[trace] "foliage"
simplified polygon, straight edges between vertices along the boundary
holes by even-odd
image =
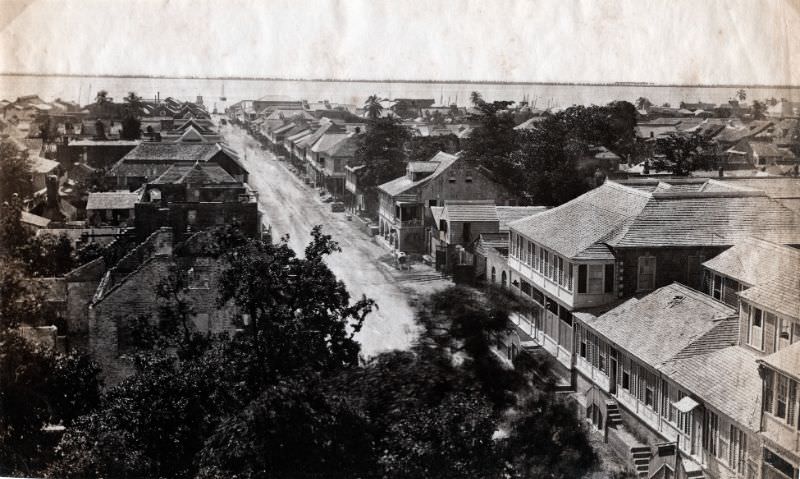
[[[464,145],[464,160],[475,162],[488,168],[503,178],[512,174],[511,167],[508,161],[508,156],[516,147],[515,125],[513,117],[506,109],[514,102],[506,101],[487,102],[476,92],[472,92],[472,105],[480,112],[469,116],[470,121],[477,124]]]
[[[358,147],[354,155],[354,164],[366,166],[359,172],[359,189],[363,189],[370,202],[374,202],[378,195],[378,186],[405,174],[406,166],[406,160],[405,145],[412,137],[410,130],[401,124],[400,120],[390,117],[369,119],[364,134],[358,137]]]
[[[3,266],[0,270],[0,331],[11,329],[23,324],[33,325],[38,324],[42,307],[41,295],[36,289],[30,287],[31,283],[22,264],[14,258],[2,258]]]
[[[374,94],[369,96],[365,102],[364,106],[367,114],[367,118],[374,120],[380,118],[384,107],[380,104],[381,100],[377,95]]]
[[[656,139],[656,153],[662,155],[653,161],[654,168],[661,171],[668,170],[676,175],[685,176],[696,170],[708,170],[716,167],[717,159],[717,152],[715,143],[697,132],[687,135],[673,133]]]
[[[30,235],[21,222],[22,206],[22,201],[18,195],[14,195],[9,201],[4,202],[0,208],[2,215],[0,215],[0,254],[4,254],[10,256],[15,256],[17,250],[26,243]]]
[[[135,140],[141,138],[141,121],[137,117],[132,114],[128,114],[122,121],[122,129],[120,134],[120,138],[124,140]]]
[[[427,161],[440,151],[453,154],[457,152],[459,142],[457,137],[452,134],[447,135],[422,137],[420,136],[411,137],[406,143],[408,161]]]
[[[69,427],[75,419],[95,407],[99,400],[98,369],[87,356],[58,354],[49,349],[33,345],[13,332],[4,329],[0,334],[0,419],[0,474],[7,475],[22,473],[32,475],[41,471],[53,454],[54,440],[53,433],[43,430],[44,425],[61,424]]]
[[[77,265],[73,253],[73,248],[70,240],[66,235],[55,236],[46,234],[29,237],[27,241],[16,250],[16,254],[24,263],[29,274],[33,276],[44,277],[50,277],[61,276],[73,269]]]
[[[756,100],[754,100],[752,104],[752,116],[754,120],[762,120],[766,118],[767,107],[766,103]]]
[[[3,140],[0,144],[0,202],[6,202],[11,200],[15,193],[21,197],[27,197],[32,191],[31,174],[32,176],[31,162],[26,152],[21,151],[11,142]]]
[[[339,246],[317,226],[312,231],[312,240],[306,248],[304,258],[298,258],[288,245],[288,237],[276,244],[251,239],[244,245],[229,251],[224,257],[229,265],[220,278],[220,305],[232,299],[241,312],[248,315],[245,327],[253,341],[254,351],[264,378],[294,370],[303,365],[313,369],[328,370],[355,365],[358,359],[359,344],[352,338],[360,329],[365,317],[372,309],[374,302],[364,297],[350,305],[350,296],[342,282],[338,280],[323,261],[325,257],[339,250]]]

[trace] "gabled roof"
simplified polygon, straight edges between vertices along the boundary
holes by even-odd
[[[450,167],[459,158],[455,155],[445,153],[440,151],[433,157],[429,161],[437,163],[437,167],[432,174],[416,181],[413,181],[405,175],[378,186],[380,190],[392,196],[398,195],[420,185],[424,184],[440,175]]]
[[[656,247],[730,246],[749,236],[757,236],[780,244],[800,244],[800,216],[762,192],[733,186],[714,188],[718,191],[697,191],[697,187],[690,184],[688,191],[673,185],[648,191],[608,181],[601,186],[567,203],[534,216],[510,223],[511,228],[532,240],[569,258],[584,259],[583,253],[602,244],[615,248]]]
[[[198,144],[190,143],[142,142],[122,158],[121,161],[134,161],[171,162],[182,161],[205,161],[221,150],[219,144],[209,143],[202,143]]]
[[[140,200],[140,192],[117,191],[115,192],[100,192],[90,193],[87,201],[86,210],[112,210],[116,209],[123,210],[127,210],[134,209],[135,205]]]
[[[800,250],[755,238],[746,238],[715,257],[703,263],[705,267],[741,282],[751,286],[768,283],[778,276],[789,276],[800,272]]]
[[[454,200],[452,201],[445,201],[445,205],[443,209],[441,217],[447,221],[464,222],[498,222],[498,217],[494,201],[490,200]]]
[[[317,142],[313,145],[312,150],[313,152],[322,153],[326,153],[333,156],[332,152],[338,144],[347,140],[351,136],[345,132],[327,133],[321,136]]]
[[[332,123],[324,123],[319,126],[314,132],[308,135],[304,138],[297,142],[296,146],[303,148],[310,148],[316,143],[319,138],[323,136],[328,129],[332,127]]]
[[[159,177],[151,183],[156,185],[165,184],[187,184],[239,184],[236,180],[220,166],[215,163],[198,163],[191,165],[173,165]]]
[[[609,340],[658,370],[669,361],[707,353],[723,347],[735,345],[738,331],[738,318],[736,310],[684,285],[674,283],[654,291],[640,299],[632,299],[598,317],[581,318],[590,327]],[[709,336],[716,338],[711,341],[704,340]]]
[[[800,382],[800,342],[796,342],[772,354],[760,359],[759,362],[769,366],[773,369],[786,373],[792,374]]]

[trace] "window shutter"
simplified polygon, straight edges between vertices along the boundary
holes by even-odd
[[[587,270],[587,265],[583,264],[578,266],[578,293],[587,293],[587,281],[588,277]]]

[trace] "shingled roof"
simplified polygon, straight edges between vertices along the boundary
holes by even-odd
[[[498,222],[498,217],[494,201],[490,200],[453,200],[451,201],[445,201],[445,205],[441,214],[442,218],[449,221],[462,222]]]
[[[135,205],[140,200],[140,192],[117,191],[113,192],[98,192],[90,193],[87,201],[86,210],[127,210],[134,209]]]
[[[796,342],[772,354],[760,359],[759,362],[765,364],[774,369],[783,372],[791,374],[800,381],[800,342]]]
[[[736,344],[738,318],[736,310],[680,283],[673,283],[656,290],[640,299],[633,298],[600,316],[582,318],[587,325],[620,347],[657,369],[674,360],[691,357]]]
[[[391,196],[395,196],[403,193],[417,186],[424,184],[440,175],[450,167],[458,158],[457,156],[440,151],[428,161],[437,163],[437,166],[433,173],[416,181],[411,180],[407,175],[405,175],[378,186],[378,188]]]
[[[800,271],[800,250],[755,238],[746,238],[715,257],[703,263],[705,267],[751,286],[770,282],[778,276],[790,276]]]
[[[730,246],[750,236],[756,236],[781,244],[800,244],[800,216],[760,191],[724,187],[719,191],[690,191],[672,191],[668,189],[646,191],[608,181],[601,186],[565,204],[530,217],[510,223],[511,228],[530,239],[571,259],[585,259],[584,255],[602,244],[615,248],[666,247]]]
[[[800,318],[800,276],[797,268],[791,274],[781,274],[771,281],[766,283],[757,285],[739,293],[740,297],[748,301],[793,318]]]
[[[215,163],[200,163],[198,162],[193,165],[173,165],[150,184],[181,184],[185,183],[198,184],[215,184],[238,183],[234,178],[221,167]]]

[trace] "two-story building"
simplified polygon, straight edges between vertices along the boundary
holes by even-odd
[[[386,238],[393,247],[408,252],[421,253],[426,251],[426,227],[432,220],[430,207],[443,205],[447,200],[491,200],[498,204],[507,204],[512,201],[511,195],[505,189],[491,178],[489,172],[480,167],[469,164],[456,155],[440,152],[427,161],[417,161],[408,163],[405,175],[379,186],[379,233]]]
[[[800,407],[798,390],[800,390],[800,340],[772,354],[759,359],[763,381],[764,392],[762,405],[761,428],[763,440],[763,452],[762,479],[795,479],[800,477]],[[795,296],[795,308],[797,304]]]
[[[701,183],[643,185],[637,183],[632,186],[610,181],[567,203],[534,216],[511,223],[507,280],[521,296],[531,299],[531,313],[518,319],[523,322],[568,371],[571,366],[571,331],[573,311],[594,311],[606,309],[620,299],[643,294],[676,281],[701,290],[703,274],[702,263],[748,236],[756,235],[779,244],[800,244],[800,216],[760,191],[736,187],[713,180]]]

